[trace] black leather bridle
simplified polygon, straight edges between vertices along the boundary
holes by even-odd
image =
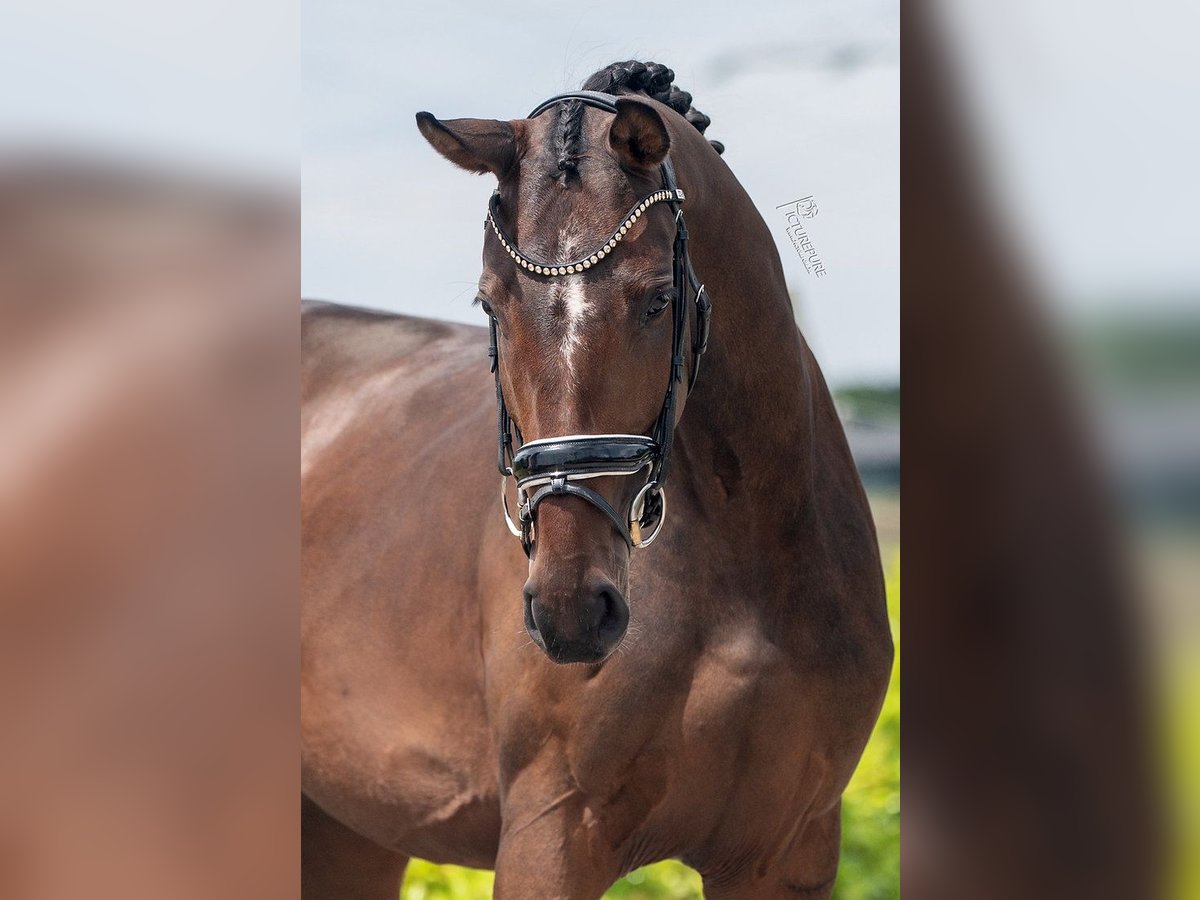
[[[490,315],[490,355],[498,408],[498,467],[502,476],[501,493],[506,522],[529,556],[535,539],[534,521],[539,504],[549,496],[571,495],[583,499],[603,513],[630,548],[645,547],[657,537],[665,519],[665,496],[663,492],[674,434],[677,387],[683,380],[685,336],[688,332],[688,295],[694,296],[697,318],[688,391],[694,386],[709,337],[711,304],[703,285],[698,284],[688,253],[688,237],[682,211],[684,192],[679,188],[669,157],[661,163],[662,188],[639,201],[598,251],[568,263],[546,263],[523,254],[498,220],[499,192],[492,194],[486,222],[514,262],[534,277],[554,278],[586,271],[612,254],[627,231],[650,206],[660,202],[668,203],[675,217],[676,231],[673,249],[673,336],[669,378],[663,403],[650,436],[622,434],[568,435],[523,442],[519,427],[507,410],[500,379],[498,329],[495,315]],[[646,480],[623,517],[602,495],[580,482],[601,476],[631,476],[646,471]],[[538,105],[527,117],[532,119],[558,103],[571,100],[615,114],[617,97],[599,92],[583,91],[556,95]],[[519,504],[517,522],[513,521],[507,505],[506,484],[510,475],[516,479]],[[519,445],[514,453],[513,431]]]

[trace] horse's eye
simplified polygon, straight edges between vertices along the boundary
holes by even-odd
[[[486,300],[481,297],[477,297],[476,302],[489,317],[494,316],[491,306]]]
[[[674,292],[668,289],[655,292],[650,299],[646,313],[648,319],[656,316],[663,312],[672,303]]]

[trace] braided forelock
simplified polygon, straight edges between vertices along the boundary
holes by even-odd
[[[579,100],[570,100],[559,105],[557,126],[552,134],[553,150],[558,169],[564,177],[576,171],[580,150],[584,105]]]

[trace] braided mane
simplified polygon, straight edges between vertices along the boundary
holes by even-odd
[[[703,135],[710,122],[709,117],[692,107],[692,95],[674,85],[674,72],[667,66],[658,63],[630,61],[612,63],[591,75],[582,86],[582,90],[597,91],[617,95],[642,94],[668,106],[680,114]],[[575,171],[580,152],[584,105],[576,100],[560,104],[558,123],[552,134],[553,148],[559,171],[567,174]],[[725,145],[713,139],[710,144],[721,154]]]

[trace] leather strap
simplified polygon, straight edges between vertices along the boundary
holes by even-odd
[[[529,533],[525,523],[532,523],[538,506],[548,497],[568,495],[578,497],[588,502],[604,514],[632,551],[633,541],[628,525],[607,500],[597,492],[579,483],[567,480],[567,474],[554,477],[548,484],[543,486],[532,495],[520,512],[524,532]]]
[[[556,95],[545,100],[536,107],[528,114],[527,118],[534,118],[558,103],[570,100],[579,100],[587,105],[613,113],[617,112],[617,96],[603,92],[593,91],[574,91]]]
[[[498,439],[498,453],[497,464],[502,477],[511,474],[510,462],[513,456],[512,445],[512,422],[503,395],[499,371],[498,326],[495,316],[489,314],[489,327],[490,339],[489,354],[491,371],[494,375],[497,404]]]
[[[523,445],[512,457],[510,467],[520,488],[533,481],[543,481],[556,474],[565,473],[574,478],[590,475],[634,475],[651,465],[660,451],[654,439],[639,435],[594,434],[546,439]]]

